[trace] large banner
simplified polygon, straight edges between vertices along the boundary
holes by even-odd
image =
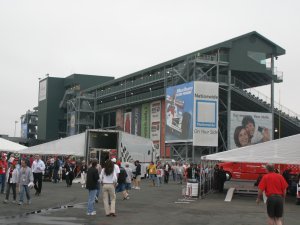
[[[161,103],[161,135],[160,148],[159,157],[165,157],[165,136],[166,124],[165,120],[166,122],[165,104],[165,100],[162,100]]]
[[[211,146],[218,147],[218,100],[219,98],[218,93],[219,87],[218,83],[208,82],[203,82],[196,81],[194,84],[194,111],[193,122],[194,120],[193,127],[193,146]]]
[[[26,123],[22,123],[21,126],[21,138],[28,138],[28,124]]]
[[[248,112],[238,111],[231,111],[231,116],[230,139],[230,149],[242,147],[268,141],[272,139],[272,114],[270,113]]]
[[[133,113],[129,112],[125,112],[127,113],[124,113],[124,131],[130,134],[131,134],[131,114]]]
[[[143,104],[142,106],[141,125],[141,136],[146,138],[150,138],[150,106],[147,102],[146,104]]]
[[[76,125],[75,127],[76,121],[76,115],[75,113],[77,112],[71,112],[70,115],[70,125],[69,132],[69,136],[75,135],[76,133]]]
[[[117,130],[123,131],[124,129],[124,119],[123,110],[121,109],[117,109],[116,112],[116,126]]]
[[[161,128],[161,102],[159,101],[155,101],[150,104],[150,113],[151,111],[150,118],[150,138],[153,142],[154,148],[156,149],[156,153],[160,151],[160,146]]]
[[[194,84],[195,83],[191,82],[167,88],[166,91],[166,98],[165,102],[166,110],[166,143],[183,142],[191,142],[193,137],[192,126],[193,102],[194,88]]]
[[[139,107],[135,107],[132,109],[132,113],[131,130],[131,134],[141,136],[141,108]]]
[[[40,81],[39,86],[39,101],[45,100],[46,99],[47,87],[47,79],[43,79],[45,80]]]

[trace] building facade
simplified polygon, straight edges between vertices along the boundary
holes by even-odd
[[[46,99],[43,93],[44,79],[40,83],[39,118],[39,138],[60,138],[59,132],[63,131],[64,135],[71,135],[83,132],[86,128],[116,129],[125,131],[129,133],[151,138],[161,157],[170,157],[178,159],[190,158],[194,160],[202,155],[231,149],[234,142],[232,125],[235,117],[245,115],[246,112],[255,117],[259,123],[265,124],[264,127],[256,127],[256,131],[260,129],[268,130],[270,139],[274,139],[300,133],[300,126],[298,114],[285,110],[274,101],[274,84],[283,81],[282,73],[276,70],[275,59],[285,54],[285,50],[255,31],[191,53],[137,72],[115,79],[108,77],[102,77],[98,83],[94,82],[88,87],[82,85],[78,87],[86,78],[83,74],[80,82],[69,81],[69,85],[65,84],[63,78],[47,79]],[[181,140],[173,142],[166,141],[166,117],[168,101],[166,92],[168,88],[195,81],[218,83],[218,145],[214,147],[210,146],[196,146],[189,140]],[[269,84],[271,90],[269,96],[262,95],[255,91],[255,88]],[[174,118],[172,123],[177,124],[180,119]],[[51,91],[56,92],[50,97]],[[182,107],[179,101],[177,107]]]

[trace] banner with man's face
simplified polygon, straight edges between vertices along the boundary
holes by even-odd
[[[259,143],[265,142],[273,139],[272,134],[273,136],[272,127],[272,114],[270,113],[248,112],[238,111],[231,111],[231,116],[230,139],[230,149],[242,147]]]

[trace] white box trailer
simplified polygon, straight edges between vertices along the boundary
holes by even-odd
[[[102,165],[108,159],[115,157],[123,163],[128,162],[133,169],[135,168],[133,164],[135,160],[139,160],[142,166],[142,175],[146,174],[146,167],[151,161],[155,161],[157,154],[153,146],[153,142],[149,139],[134,135],[129,134],[121,131],[111,130],[89,129],[83,133],[60,139],[39,145],[34,146],[18,151],[21,154],[60,155],[69,155],[81,157],[84,157],[88,163],[91,158],[97,158]]]
[[[141,164],[142,176],[146,175],[146,169],[151,161],[155,161],[157,154],[155,149],[153,146],[153,142],[149,139],[134,135],[129,134],[125,132],[113,130],[106,130],[90,129],[86,131],[86,136],[85,157],[87,162],[89,162],[91,158],[97,158],[102,166],[106,160],[113,158],[120,160],[123,164],[128,162],[134,170],[134,163],[137,159]]]

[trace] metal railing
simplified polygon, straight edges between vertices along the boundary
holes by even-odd
[[[254,88],[251,88],[250,86],[234,77],[232,79],[232,84],[240,89],[241,89],[251,97],[254,98],[256,98],[256,100],[261,102],[271,107],[271,98]],[[289,116],[290,117],[294,119],[299,119],[299,114],[291,110],[279,103],[275,101],[274,102],[274,109],[278,111],[280,114]]]

